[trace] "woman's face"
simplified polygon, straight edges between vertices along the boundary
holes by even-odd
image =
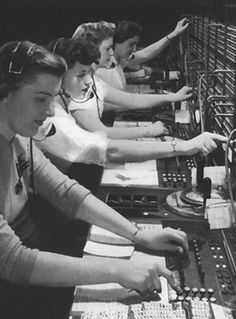
[[[38,74],[35,79],[31,83],[27,83],[23,84],[21,88],[16,91],[8,93],[10,94],[6,98],[6,118],[7,124],[11,131],[15,134],[19,134],[26,137],[30,137],[34,135],[38,132],[39,128],[43,123],[48,116],[52,116],[54,113],[53,106],[53,102],[55,97],[59,92],[61,84],[61,78],[47,73]]]
[[[99,67],[107,67],[107,66],[109,63],[111,56],[115,55],[114,54],[113,47],[113,38],[110,38],[103,40],[98,49],[99,49],[100,52]]]
[[[128,60],[129,56],[134,52],[136,52],[137,48],[137,45],[140,39],[139,40],[139,36],[135,36],[133,37],[128,39],[121,43],[115,43],[115,50],[114,50],[116,58],[119,60],[119,59],[123,59]]]
[[[84,65],[78,62],[76,62],[66,73],[63,79],[63,82],[62,87],[74,98],[79,99],[83,99],[88,91],[88,90],[92,83],[91,71],[92,69],[91,65]]]

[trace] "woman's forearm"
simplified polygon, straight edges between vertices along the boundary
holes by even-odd
[[[174,30],[166,36],[164,37],[160,40],[152,44],[145,48],[134,53],[134,58],[132,59],[132,63],[134,63],[138,64],[143,63],[153,58],[157,55],[169,44],[171,40],[175,38],[185,31],[188,26],[188,19],[186,18],[182,18],[184,19],[179,20]]]
[[[143,137],[151,137],[152,132],[150,127],[148,126],[144,126],[146,127],[107,127],[106,126],[105,131],[107,135],[110,139],[131,139]]]
[[[118,261],[111,262],[111,259],[106,264],[103,258],[101,262],[98,260],[91,263],[83,259],[45,252],[39,252],[34,266],[31,278],[31,284],[41,286],[56,286],[58,287],[73,286],[81,284],[91,284],[111,282],[115,282],[115,277],[117,274]],[[131,223],[117,212],[94,196],[90,194],[84,200],[78,209],[76,214],[75,219],[80,219],[92,224],[96,225],[113,232],[132,241],[134,240],[134,237],[137,230],[136,226]]]
[[[73,115],[75,119],[77,124],[84,129],[91,132],[95,132],[97,131],[104,132],[106,133],[108,138],[115,139],[130,139],[142,137],[149,137],[153,136],[153,130],[152,125],[151,125],[144,127],[113,127],[105,126],[101,121],[96,115],[96,113],[89,111],[78,111],[73,113]]]
[[[173,147],[170,142],[146,142],[138,141],[116,140],[109,140],[107,152],[107,159],[112,162],[138,162],[155,159],[165,158],[173,156],[178,156],[184,154],[184,148],[182,142],[178,142],[175,147],[175,151],[174,152]]]
[[[191,88],[185,86],[176,93],[160,94],[140,94],[130,93],[110,88],[105,97],[105,102],[117,104],[120,108],[118,110],[126,110],[143,109],[150,108],[154,106],[159,106],[170,103],[180,101],[186,100],[187,98],[191,97],[192,93]]]
[[[106,258],[93,258],[93,261],[82,258],[78,258],[47,252],[41,252],[38,254],[33,271],[30,284],[35,286],[50,287],[72,287],[77,285],[107,283],[116,281],[116,277],[117,267],[124,261],[120,260],[115,260],[109,259],[106,263]]]
[[[124,217],[122,216],[112,208],[94,196],[89,194],[80,206],[79,210],[77,211],[76,218],[81,219],[91,224],[93,224],[103,228],[117,234],[130,240],[133,240],[134,232],[138,229]]]
[[[134,57],[131,61],[132,64],[139,64],[144,63],[155,57],[159,54],[169,45],[170,41],[166,36],[164,37],[158,41],[138,51],[134,53]]]

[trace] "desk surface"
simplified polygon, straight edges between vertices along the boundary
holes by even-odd
[[[71,314],[77,314],[82,311],[86,311],[86,310],[104,306],[108,303],[114,302],[123,305],[131,304],[135,303],[139,303],[146,299],[138,294],[136,291],[131,291],[119,285],[120,284],[110,283],[111,284],[90,285],[78,286],[75,290],[75,296],[71,311]],[[147,262],[157,262],[165,265],[165,257],[151,254],[135,249],[134,253],[131,255],[130,259],[136,263],[143,262],[144,259],[146,263]],[[162,291],[160,294],[156,294],[148,298],[148,300],[156,300],[168,303],[169,297],[170,289],[165,278],[161,277],[160,279],[162,284]],[[145,221],[144,223],[140,222],[138,225],[145,228],[155,229],[157,230],[162,228],[162,226],[158,220],[154,219],[149,222]],[[93,262],[94,258],[103,258],[86,254],[82,257],[90,260],[89,261]]]
[[[101,285],[94,285],[80,286],[76,288],[74,301],[71,313],[79,318],[81,313],[85,313],[84,319],[101,319],[105,318],[114,319],[126,319],[130,318],[129,311],[133,311],[132,319],[142,319],[147,318],[143,315],[152,315],[150,318],[184,319],[189,318],[185,311],[176,313],[175,310],[180,309],[179,306],[184,304],[191,308],[191,311],[196,310],[195,315],[190,316],[192,319],[233,319],[231,310],[224,307],[233,298],[232,294],[221,294],[220,287],[218,284],[219,279],[215,270],[215,266],[219,263],[215,259],[215,249],[213,249],[216,241],[215,237],[216,233],[212,233],[207,227],[207,222],[194,222],[190,221],[185,224],[181,222],[172,221],[174,222],[162,225],[166,226],[177,227],[181,226],[183,230],[189,230],[192,235],[188,234],[194,247],[197,245],[197,250],[202,258],[202,268],[205,272],[205,284],[203,289],[199,280],[199,273],[196,271],[195,250],[190,249],[191,264],[185,270],[185,283],[186,287],[190,287],[189,302],[185,303],[176,302],[181,297],[183,301],[186,296],[185,292],[177,298],[175,291],[171,290],[165,279],[161,277],[162,287],[162,293],[146,298],[141,296],[134,291],[130,291],[117,284],[112,283]],[[158,256],[141,251],[136,250],[130,258],[137,263],[141,260],[150,261],[156,261],[159,263],[165,263],[164,257]],[[139,221],[146,227],[154,227],[159,228],[161,224],[157,224],[157,219],[146,221],[145,222]],[[215,297],[210,299],[201,300],[201,289],[206,293],[205,296],[209,298],[208,292],[213,291]],[[222,242],[221,237],[217,237],[217,246],[220,250],[220,255],[224,260],[222,265],[226,263],[226,259],[224,259],[222,247],[220,248],[219,243]],[[87,258],[92,262],[95,257],[86,255],[82,258]],[[197,290],[197,299],[194,294],[193,290]],[[170,267],[169,258],[166,266]],[[213,299],[219,304],[214,304]],[[235,284],[234,280],[231,285]],[[166,314],[163,318],[161,315]],[[172,300],[171,304],[168,300]]]

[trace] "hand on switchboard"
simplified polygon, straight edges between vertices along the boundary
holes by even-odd
[[[169,131],[168,129],[162,121],[158,121],[154,123],[149,126],[150,137],[152,137],[164,135],[169,135]]]
[[[193,93],[193,89],[192,87],[184,86],[181,89],[175,93],[169,93],[174,95],[173,102],[178,102],[186,100],[190,98],[190,96],[191,98]]]
[[[154,250],[170,251],[175,252],[181,254],[188,254],[188,244],[187,237],[186,233],[180,230],[168,227],[158,231],[154,230],[147,229],[139,230],[135,236],[135,243],[144,247]]]
[[[200,135],[190,140],[183,142],[184,149],[184,153],[187,155],[192,155],[200,152],[204,155],[206,155],[213,151],[215,149],[216,149],[219,143],[226,143],[227,141],[227,137],[218,134],[207,132],[205,132]]]
[[[189,21],[186,17],[178,21],[175,28],[173,32],[172,31],[173,36],[177,36],[181,34],[188,28],[189,24]]]
[[[162,263],[152,262],[148,260],[143,260],[134,262],[130,261],[123,265],[119,265],[120,269],[117,269],[116,273],[118,277],[118,282],[124,287],[135,290],[142,295],[150,294],[154,291],[161,292],[161,282],[159,276],[165,277],[172,288],[177,291],[180,290],[179,283],[175,279],[171,270],[166,267]],[[171,251],[187,257],[189,248],[188,247],[187,234],[181,230],[168,227],[157,231],[148,229],[141,229],[135,234],[134,241],[136,244],[153,250]]]
[[[156,262],[144,260],[136,262],[128,261],[121,261],[116,272],[117,277],[117,282],[124,287],[134,290],[143,296],[153,294],[154,292],[161,293],[161,282],[159,276],[165,277],[172,288],[177,291],[181,290],[179,284],[174,277],[172,271],[168,269],[163,265]]]

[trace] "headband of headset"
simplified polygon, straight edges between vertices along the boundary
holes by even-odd
[[[23,73],[24,68],[27,64],[32,56],[37,45],[33,43],[29,42],[18,42],[15,47],[12,51],[11,59],[10,59],[8,71],[10,74],[14,74],[18,75]]]

